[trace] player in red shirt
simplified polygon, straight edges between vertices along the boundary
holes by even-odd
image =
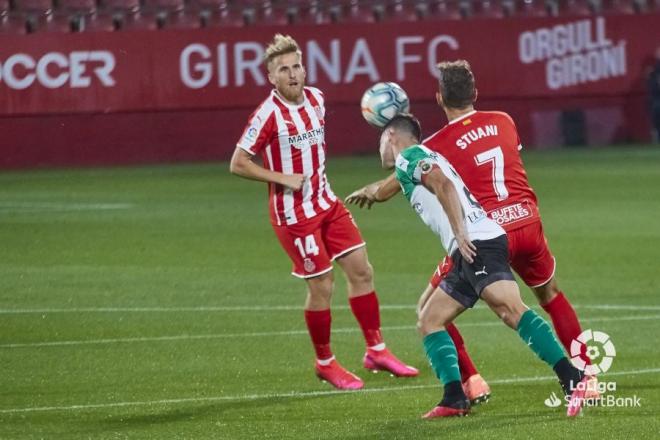
[[[416,376],[418,371],[398,360],[386,347],[381,334],[378,298],[374,290],[372,268],[368,260],[365,244],[350,213],[332,191],[325,173],[326,144],[324,138],[325,115],[324,96],[320,90],[304,86],[305,72],[302,62],[302,54],[296,42],[291,37],[278,34],[267,48],[264,56],[269,80],[275,88],[250,117],[231,160],[230,169],[232,173],[250,179],[268,183],[271,224],[282,246],[293,262],[293,275],[307,281],[308,293],[305,305],[305,319],[316,353],[315,371],[318,376],[340,389],[358,389],[364,387],[361,379],[341,366],[336,360],[330,347],[331,318],[330,307],[334,281],[331,262],[335,259],[346,275],[350,306],[362,330],[367,346],[363,361],[364,367],[373,370],[387,370],[398,376]],[[264,167],[253,162],[253,156],[260,154]]]
[[[423,141],[423,145],[445,157],[462,177],[466,185],[492,219],[505,229],[508,238],[510,263],[513,268],[534,293],[540,304],[550,316],[559,339],[567,352],[571,352],[571,343],[581,332],[581,327],[574,309],[558,286],[555,277],[555,260],[547,245],[537,205],[537,198],[529,184],[519,151],[522,147],[515,125],[510,116],[502,112],[476,111],[473,106],[477,96],[473,74],[467,61],[441,62],[438,67],[440,73],[439,90],[436,94],[437,101],[446,114],[450,123]],[[463,341],[455,325],[447,329],[457,347],[464,386],[469,387],[471,381],[476,382],[477,393],[466,393],[472,399],[487,397],[490,391],[479,375],[464,347]],[[389,199],[401,189],[391,175],[382,181],[369,185],[353,193],[346,199],[348,203],[357,203],[362,206]],[[439,265],[420,300],[420,308],[440,283],[444,275],[450,271],[452,263],[447,256]]]

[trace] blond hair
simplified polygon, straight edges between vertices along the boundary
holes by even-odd
[[[270,70],[270,66],[276,57],[286,54],[296,52],[301,58],[302,53],[296,41],[289,35],[283,35],[278,33],[274,37],[271,43],[267,47],[264,54],[264,63],[269,71]]]

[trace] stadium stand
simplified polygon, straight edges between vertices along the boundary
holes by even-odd
[[[186,9],[184,0],[147,0],[145,4],[144,9],[154,16],[156,21],[156,25],[158,29],[167,28],[181,29],[192,28],[196,28],[200,27],[200,23],[199,16]]]
[[[71,29],[68,17],[54,13],[54,6],[52,0],[21,0],[16,3],[17,15],[25,24],[25,29],[27,33],[42,32],[69,32]]]
[[[0,0],[0,33],[67,32],[83,32],[140,29],[187,29],[203,27],[223,27],[313,25],[332,23],[406,22],[421,20],[446,20],[491,19],[562,16],[581,16],[654,13],[660,11],[660,0],[383,0],[344,0],[336,2],[321,0],[121,0]]]
[[[8,0],[0,0],[0,34],[10,33],[17,34],[24,34],[26,30],[25,24],[23,20],[10,13],[11,11],[10,4]]]
[[[59,4],[58,13],[60,15],[68,16],[70,21],[71,31],[76,32],[90,32],[99,31],[101,32],[114,30],[112,19],[109,15],[99,15],[95,0],[60,0]]]
[[[514,9],[511,14],[524,17],[544,17],[550,15],[550,11],[548,3],[544,0],[516,0],[513,4]]]
[[[139,0],[105,0],[104,5],[105,13],[111,15],[115,30],[148,29],[156,29],[156,22],[154,18],[151,14],[145,13],[142,9]]]
[[[428,17],[431,19],[450,20],[458,20],[463,18],[462,12],[459,6],[458,2],[450,0],[435,0],[430,2],[430,6],[429,9],[430,13]]]
[[[192,4],[192,9],[200,19],[200,23],[202,27],[240,27],[244,25],[244,21],[242,15],[230,7],[229,3],[224,0],[200,0]]]

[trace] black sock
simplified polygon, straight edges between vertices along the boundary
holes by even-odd
[[[460,381],[453,381],[444,385],[444,395],[442,400],[439,404],[439,406],[445,406],[454,408],[459,409],[463,409],[469,407],[469,402],[463,390],[462,385]]]
[[[574,367],[566,357],[563,357],[552,367],[558,377],[565,394],[570,395],[574,389],[584,376],[583,372]]]

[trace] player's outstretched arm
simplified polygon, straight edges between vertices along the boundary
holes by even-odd
[[[355,204],[362,208],[366,205],[369,210],[374,202],[384,202],[390,199],[400,191],[400,186],[396,180],[396,176],[394,173],[385,179],[369,184],[355,191],[345,198],[345,202],[348,204]]]
[[[252,180],[280,184],[294,191],[298,191],[302,188],[304,181],[304,175],[300,174],[293,174],[289,175],[265,169],[252,161],[252,156],[246,151],[239,147],[237,147],[234,152],[230,164],[230,173]]]
[[[428,173],[422,175],[422,182],[426,188],[433,192],[436,196],[447,214],[451,227],[457,241],[458,248],[462,255],[468,263],[473,263],[473,258],[476,254],[476,247],[470,240],[464,222],[464,215],[457,192],[453,184],[443,173],[440,169],[434,168]]]

